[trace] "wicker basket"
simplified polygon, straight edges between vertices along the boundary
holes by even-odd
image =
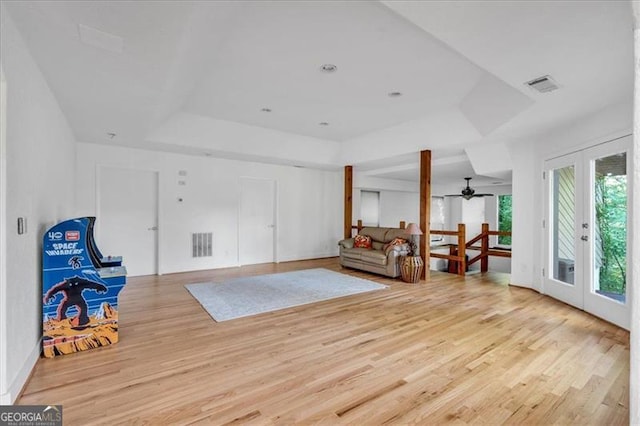
[[[403,281],[409,283],[418,283],[422,275],[423,270],[424,266],[424,262],[420,256],[405,256],[401,262],[401,276]]]

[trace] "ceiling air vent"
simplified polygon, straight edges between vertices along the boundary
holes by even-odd
[[[549,75],[541,77],[532,80],[524,83],[533,89],[541,93],[545,93],[553,91],[559,88],[557,84]]]

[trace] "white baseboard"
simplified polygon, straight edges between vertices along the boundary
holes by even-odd
[[[29,378],[32,371],[41,354],[41,340],[40,338],[32,350],[29,356],[28,356],[14,381],[9,385],[6,393],[0,395],[0,405],[11,405],[15,403],[26,383]]]
[[[297,261],[302,260],[317,259],[324,258],[335,257],[339,256],[339,252],[335,252],[313,253],[308,253],[296,255],[290,255],[280,256],[277,261],[278,263],[280,262]]]

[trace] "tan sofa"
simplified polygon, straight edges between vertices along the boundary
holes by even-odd
[[[409,248],[408,244],[404,244],[390,247],[385,252],[384,245],[396,238],[408,239],[404,229],[392,228],[367,227],[360,230],[359,234],[371,237],[372,241],[372,249],[358,248],[354,247],[354,238],[342,240],[338,243],[340,248],[340,262],[342,266],[363,270],[391,277],[398,277],[400,274],[400,262],[401,256],[407,255]]]

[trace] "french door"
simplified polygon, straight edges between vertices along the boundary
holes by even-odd
[[[629,290],[627,286],[630,261],[628,236],[629,220],[626,209],[631,205],[631,136],[619,139],[577,152],[545,161],[546,213],[545,226],[544,293],[595,315],[626,329],[630,328]]]

